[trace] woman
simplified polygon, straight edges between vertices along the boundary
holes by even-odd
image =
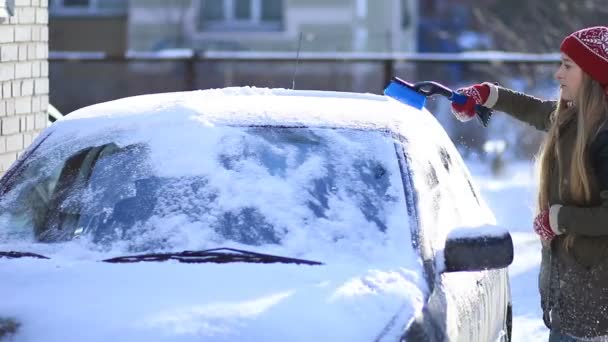
[[[538,198],[538,214],[534,221],[534,230],[542,240],[542,258],[539,280],[543,318],[550,331],[549,341],[608,341],[608,52],[608,27],[590,27],[573,33],[565,38],[561,45],[562,63],[554,75],[560,85],[560,101],[545,101],[488,83],[478,84],[458,90],[469,97],[464,105],[452,104],[452,111],[459,120],[466,121],[475,116],[474,106],[478,104],[507,113],[548,133],[539,157],[540,180]]]

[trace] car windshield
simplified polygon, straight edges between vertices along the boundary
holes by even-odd
[[[28,241],[38,244],[83,241],[96,248],[118,249],[126,253],[162,251],[197,250],[228,246],[277,254],[317,259],[326,257],[323,252],[338,249],[345,253],[372,253],[377,249],[393,247],[396,252],[409,240],[407,209],[395,138],[385,131],[321,128],[184,125],[177,124],[151,133],[140,128],[83,137],[71,137],[54,133],[10,175],[2,180],[3,193],[0,202],[0,244]]]

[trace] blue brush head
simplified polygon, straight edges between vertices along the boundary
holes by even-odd
[[[424,106],[426,101],[426,97],[408,86],[405,82],[400,82],[396,80],[392,80],[389,84],[384,90],[384,95],[391,97],[403,103],[411,106],[418,109],[422,109]]]

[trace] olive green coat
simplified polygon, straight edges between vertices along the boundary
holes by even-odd
[[[586,207],[573,206],[567,186],[563,187],[564,193],[561,198],[558,191],[559,182],[568,185],[569,180],[567,175],[559,175],[558,164],[552,167],[549,183],[550,189],[550,205],[559,204],[564,206],[559,210],[558,219],[559,230],[565,232],[542,247],[542,257],[539,280],[539,286],[545,322],[553,329],[577,337],[608,336],[608,124],[604,124],[597,132],[589,148],[589,177],[593,194],[592,203]],[[504,112],[543,131],[548,131],[550,114],[556,109],[557,101],[545,101],[501,87],[496,86],[498,97],[492,109]],[[572,152],[576,136],[576,125],[573,121],[560,132],[559,147],[561,151],[562,170],[569,170]],[[568,252],[564,247],[563,240],[569,234],[574,234],[576,238],[572,247]]]

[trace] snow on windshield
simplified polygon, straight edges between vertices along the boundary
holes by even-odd
[[[157,128],[152,124],[109,131],[83,138],[72,138],[56,133],[48,138],[12,182],[13,186],[0,203],[4,213],[0,218],[0,244],[43,242],[67,242],[85,244],[90,249],[122,253],[193,250],[221,247],[232,247],[324,261],[342,256],[355,256],[372,259],[395,255],[411,248],[407,211],[394,138],[382,131],[348,129],[265,127],[219,127],[195,119]],[[28,247],[49,253],[50,245],[37,243]]]

